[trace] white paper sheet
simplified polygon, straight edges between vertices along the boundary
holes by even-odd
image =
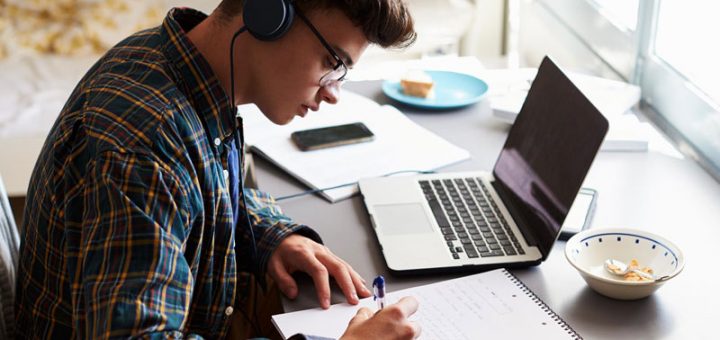
[[[381,106],[366,98],[350,92],[344,92],[340,103],[334,106],[328,105],[304,118],[297,118],[286,126],[277,126],[267,120],[255,106],[242,106],[239,111],[244,118],[246,142],[262,155],[312,188],[325,188],[355,182],[362,178],[377,177],[400,171],[425,171],[437,169],[469,158],[469,152],[454,145],[416,124],[395,108],[391,106]],[[297,130],[362,121],[375,135],[374,141],[312,151],[302,151],[291,141],[290,134]],[[357,192],[357,185],[324,191],[323,196],[332,202],[348,197]]]
[[[563,322],[541,304],[532,293],[503,269],[393,292],[390,285],[386,296],[390,302],[394,302],[405,296],[414,296],[419,302],[419,310],[410,318],[422,327],[421,339],[456,339],[461,340],[484,339],[565,339],[574,337],[565,328]],[[272,321],[281,333],[286,338],[298,333],[335,338],[341,337],[349,321],[362,305],[375,310],[376,306],[372,298],[365,298],[356,306],[345,304],[336,304],[325,310],[318,308],[272,316]]]

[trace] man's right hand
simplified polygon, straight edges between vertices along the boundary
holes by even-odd
[[[340,340],[369,339],[413,339],[418,337],[421,331],[420,326],[416,323],[408,320],[408,317],[416,312],[418,307],[418,303],[416,299],[412,297],[403,297],[398,303],[387,306],[373,315],[371,310],[367,308],[361,308],[349,323],[350,324]]]

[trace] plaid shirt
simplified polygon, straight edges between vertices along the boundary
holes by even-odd
[[[136,336],[149,338],[224,337],[236,297],[243,298],[243,273],[258,268],[263,274],[272,251],[289,233],[299,233],[319,241],[317,233],[284,217],[270,196],[250,189],[244,190],[258,248],[257,263],[252,263],[251,237],[243,210],[235,231],[226,175],[228,146],[241,131],[236,112],[208,64],[185,34],[206,16],[193,10],[173,9],[159,27],[140,32],[119,43],[91,68],[72,94],[51,131],[32,175],[25,212],[17,290],[18,338],[99,338]]]

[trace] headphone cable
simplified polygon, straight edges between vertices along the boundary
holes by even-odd
[[[240,179],[241,195],[245,212],[245,218],[249,229],[253,253],[252,255],[253,271],[256,278],[252,280],[255,287],[253,296],[252,307],[252,311],[254,320],[247,315],[243,308],[239,308],[241,313],[253,329],[257,336],[262,336],[261,330],[258,324],[257,304],[259,303],[258,294],[258,290],[261,289],[259,281],[265,282],[264,278],[259,277],[260,273],[257,261],[257,246],[253,226],[250,219],[245,196],[243,175],[241,172]],[[247,27],[243,26],[233,34],[230,46],[230,87],[231,107],[236,107],[235,99],[234,62],[234,47],[237,37],[242,33],[247,31]],[[244,141],[242,142],[238,151],[240,153],[244,153],[243,148]],[[241,169],[244,161],[244,155],[240,155],[242,160],[240,165]],[[235,225],[235,233],[238,234],[237,225],[237,219]],[[235,138],[233,142],[238,142]],[[236,238],[236,246],[237,244],[237,236]]]
[[[316,189],[313,189],[275,198],[275,201],[280,201],[315,193],[349,186],[355,185],[359,183],[359,181],[354,181],[334,186]],[[387,177],[398,174],[404,173],[408,173],[431,174],[436,172],[432,170],[402,170],[388,173],[380,176],[381,177]]]
[[[243,26],[237,31],[236,31],[232,37],[230,47],[230,76],[231,98],[231,105],[235,106],[235,93],[234,70],[234,45],[236,40],[239,35],[247,30],[247,26]]]

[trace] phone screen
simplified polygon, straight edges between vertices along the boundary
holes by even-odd
[[[581,188],[573,203],[561,229],[560,240],[567,240],[575,234],[589,227],[592,221],[596,204],[597,196],[597,191],[589,188]]]
[[[373,139],[374,135],[363,123],[358,122],[349,124],[297,131],[292,133],[291,137],[294,142],[301,150],[306,151],[314,150],[336,146],[351,144],[369,141]]]

